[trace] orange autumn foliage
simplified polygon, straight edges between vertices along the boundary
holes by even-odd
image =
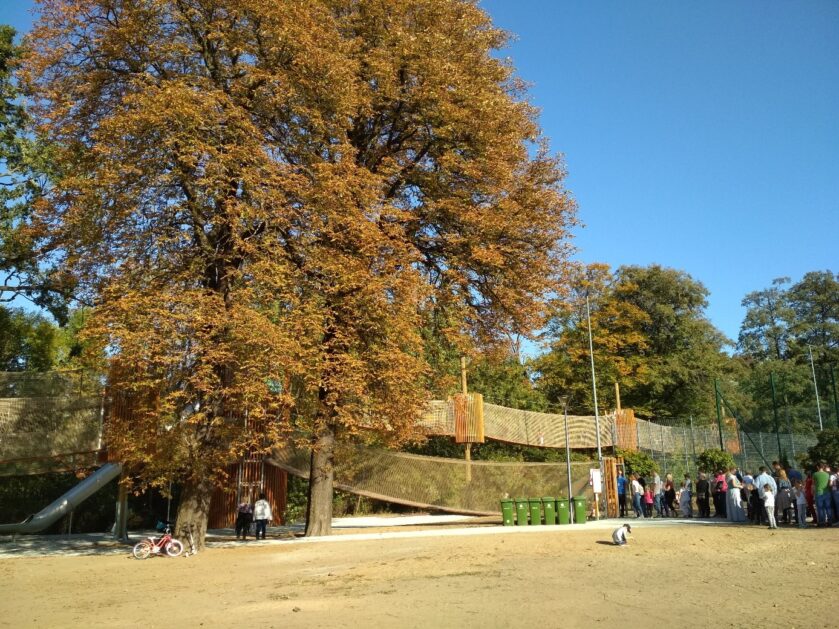
[[[62,175],[37,211],[39,237],[57,251],[94,308],[88,333],[119,363],[117,387],[154,401],[126,425],[116,425],[110,442],[146,483],[174,474],[206,493],[207,480],[247,449],[264,448],[301,433],[327,452],[331,435],[398,443],[413,436],[413,420],[425,400],[422,325],[430,310],[446,311],[451,342],[465,349],[536,329],[544,322],[546,297],[562,292],[575,205],[564,190],[562,162],[549,154],[535,115],[509,63],[492,55],[507,39],[472,1],[448,0],[40,0],[40,19],[29,39],[23,75],[39,129],[54,141]]]

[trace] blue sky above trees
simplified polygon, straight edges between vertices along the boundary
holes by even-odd
[[[748,292],[768,287],[774,277],[791,276],[795,282],[810,270],[836,269],[836,239],[839,232],[839,53],[839,3],[827,0],[804,3],[727,2],[687,3],[605,1],[594,3],[524,0],[483,0],[481,4],[499,25],[518,36],[507,51],[522,78],[532,83],[531,100],[542,109],[542,123],[554,149],[565,154],[569,171],[568,185],[579,202],[584,228],[577,230],[578,259],[587,262],[602,261],[612,265],[656,263],[686,271],[711,290],[709,318],[727,335],[735,340],[744,312],[739,303]],[[5,0],[2,19],[24,32],[31,24],[32,0]]]

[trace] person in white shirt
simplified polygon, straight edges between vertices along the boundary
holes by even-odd
[[[631,526],[628,524],[624,524],[614,530],[612,535],[613,543],[618,546],[624,546],[627,542],[627,535],[631,533]]]
[[[256,526],[256,539],[259,540],[261,535],[261,539],[266,539],[266,531],[268,522],[272,519],[272,512],[270,504],[267,500],[264,493],[260,494],[259,498],[254,505],[253,513]]]
[[[771,485],[767,483],[763,485],[764,495],[763,500],[769,523],[769,529],[776,529],[777,527],[774,513],[775,509],[775,500]]]
[[[638,474],[634,473],[632,476],[631,487],[633,504],[633,508],[635,512],[636,518],[644,518],[642,503],[641,502],[644,491],[638,479]]]

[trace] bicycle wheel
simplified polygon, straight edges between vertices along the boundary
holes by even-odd
[[[148,558],[151,553],[152,548],[150,543],[147,541],[142,541],[133,546],[133,554],[136,559],[144,559]]]
[[[177,557],[182,553],[184,548],[182,542],[173,538],[169,543],[166,544],[165,549],[166,554],[170,557]]]

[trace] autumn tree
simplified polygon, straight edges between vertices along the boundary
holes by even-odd
[[[644,416],[660,417],[685,417],[691,414],[711,416],[713,409],[712,376],[726,372],[728,359],[722,351],[727,339],[705,318],[707,288],[683,272],[654,265],[648,267],[622,266],[612,275],[606,265],[591,265],[575,283],[576,298],[558,308],[559,313],[550,332],[552,338],[550,351],[539,360],[540,386],[552,400],[556,391],[576,390],[573,408],[578,412],[593,412],[585,297],[589,298],[595,365],[600,384],[599,400],[614,402],[613,382],[620,382],[622,403]]]
[[[60,174],[37,213],[40,242],[49,244],[92,308],[88,330],[114,356],[113,383],[131,395],[131,417],[112,421],[108,442],[141,487],[175,478],[184,483],[177,532],[193,524],[201,544],[213,485],[224,481],[224,467],[248,451],[264,451],[293,437],[313,449],[307,535],[330,532],[334,453],[339,443],[368,439],[395,444],[413,436],[414,419],[426,397],[427,360],[422,330],[436,316],[449,345],[465,352],[541,325],[545,295],[561,291],[573,205],[562,188],[563,168],[548,152],[531,107],[510,65],[493,54],[507,39],[473,2],[454,0],[291,0],[280,3],[264,0],[43,0],[24,72],[37,130],[52,140]]]
[[[538,376],[538,388],[555,404],[562,396],[569,396],[571,411],[582,414],[593,414],[594,406],[591,382],[588,318],[590,312],[592,342],[594,350],[595,368],[599,378],[598,397],[601,404],[610,399],[614,403],[613,383],[618,381],[626,392],[639,384],[646,383],[649,377],[648,361],[646,354],[649,342],[641,327],[649,321],[649,316],[641,309],[620,297],[634,287],[618,284],[608,265],[597,263],[576,268],[572,273],[570,293],[566,298],[555,300],[551,321],[545,334],[549,351],[533,360]]]

